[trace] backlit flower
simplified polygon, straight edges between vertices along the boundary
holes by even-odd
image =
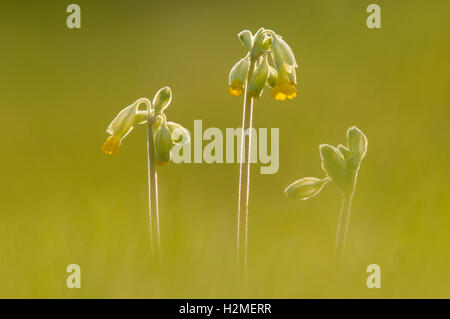
[[[246,80],[249,69],[250,63],[248,58],[244,58],[235,64],[230,72],[229,79],[229,86],[228,91],[230,95],[235,96],[240,96],[243,92],[244,88],[244,84]]]
[[[291,72],[288,71],[288,67],[285,63],[282,68],[278,71],[278,75],[272,88],[271,95],[275,100],[282,101],[286,100],[286,98],[291,99],[295,98],[297,94],[296,82],[295,73],[295,69],[291,67]]]
[[[120,146],[121,142],[131,131],[136,123],[142,123],[146,121],[147,113],[146,111],[138,111],[138,108],[141,103],[145,103],[150,106],[150,101],[146,99],[139,99],[134,103],[128,106],[121,111],[110,124],[107,129],[106,132],[110,134],[110,135],[106,140],[101,149],[108,155],[116,155]]]

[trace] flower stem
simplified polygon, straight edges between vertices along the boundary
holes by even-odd
[[[255,66],[255,59],[251,58],[249,70],[246,83],[243,111],[242,132],[241,139],[240,162],[239,193],[238,220],[237,235],[237,261],[238,267],[245,275],[247,268],[247,258],[248,236],[248,209],[249,193],[250,171],[250,160],[251,138],[252,117],[253,109],[253,98],[249,96],[248,87],[248,80]],[[246,133],[248,129],[248,135]]]
[[[148,168],[149,199],[149,209],[150,231],[151,249],[153,257],[154,255],[161,263],[160,244],[159,220],[158,205],[157,180],[157,176],[155,156],[155,143],[153,131],[153,126],[155,121],[151,114],[150,104],[148,110],[147,133]]]
[[[341,232],[342,222],[344,217],[344,213],[347,205],[347,199],[348,198],[344,197],[343,198],[340,210],[338,222],[337,227],[336,237],[335,248],[335,253],[336,257],[338,255],[339,245],[339,240]]]
[[[353,194],[349,196],[349,197],[347,200],[347,206],[346,221],[343,240],[342,250],[341,255],[342,253],[342,258],[344,256],[346,243],[349,226],[350,217],[351,213],[352,202]]]

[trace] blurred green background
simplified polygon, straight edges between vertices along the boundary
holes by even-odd
[[[382,29],[367,29],[366,22],[368,1],[110,1],[80,1],[83,28],[74,31],[66,27],[68,1],[17,1],[2,5],[0,24],[2,32],[0,113],[2,118],[0,209],[0,297],[53,298],[215,298],[222,297],[283,298],[335,298],[450,297],[450,255],[449,136],[450,1],[376,1],[381,7]],[[203,127],[240,127],[242,115],[242,99],[227,95],[228,70],[246,53],[235,35],[244,28],[255,31],[262,26],[275,30],[290,44],[300,65],[297,75],[301,86],[296,100],[276,103],[267,92],[255,104],[254,127],[280,127],[280,169],[276,175],[259,175],[259,164],[252,166],[249,218],[249,273],[247,282],[239,281],[235,271],[235,241],[237,214],[238,164],[170,164],[159,169],[159,195],[163,260],[162,270],[155,267],[150,254],[147,191],[146,129],[139,127],[128,136],[116,157],[105,156],[99,149],[107,136],[104,130],[119,110],[141,97],[152,97],[161,86],[170,85],[175,95],[167,116],[192,130],[194,118],[203,120]],[[345,262],[339,267],[334,259],[334,241],[340,202],[339,190],[330,183],[317,198],[302,202],[286,198],[282,190],[295,179],[306,176],[322,176],[318,147],[319,143],[344,144],[346,129],[355,124],[369,136],[369,151],[362,165],[354,201]],[[66,266],[73,263],[81,265],[82,289],[66,288]],[[381,265],[381,289],[366,288],[366,266],[373,263]]]

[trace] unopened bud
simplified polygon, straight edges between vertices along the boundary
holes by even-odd
[[[156,94],[153,100],[153,105],[155,113],[155,115],[161,114],[168,106],[170,104],[172,97],[172,93],[170,87],[166,86],[166,87],[161,88]]]
[[[267,54],[266,54],[263,59],[261,63],[257,66],[255,70],[251,75],[249,80],[248,89],[248,94],[253,98],[259,98],[261,95],[264,87],[269,76],[269,66],[267,58]]]
[[[311,177],[306,177],[292,183],[285,189],[285,193],[288,197],[292,197],[292,198],[305,200],[310,198],[318,194],[329,180],[328,178],[322,179]]]

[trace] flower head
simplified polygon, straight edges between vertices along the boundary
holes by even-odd
[[[167,86],[160,89],[155,95],[153,99],[153,104],[148,98],[141,98],[132,104],[121,110],[108,127],[106,131],[110,136],[106,140],[101,149],[108,155],[113,155],[117,154],[122,141],[133,129],[137,124],[147,124],[148,130],[148,134],[153,134],[153,140],[155,152],[155,159],[157,164],[162,165],[171,160],[171,148],[176,144],[180,145],[189,143],[190,139],[190,133],[182,126],[174,122],[168,122],[164,112],[170,104],[172,99],[172,90]],[[139,110],[140,104],[146,104],[146,110]]]
[[[274,99],[281,101],[295,98],[297,94],[297,83],[295,70],[298,66],[292,50],[285,40],[272,30],[261,28],[254,35],[248,30],[241,31],[238,35],[244,46],[249,49],[247,56],[239,61],[233,68],[230,73],[229,85],[228,92],[234,96],[240,96],[246,87],[249,97],[256,98],[260,97],[265,84],[272,88],[271,94]]]

